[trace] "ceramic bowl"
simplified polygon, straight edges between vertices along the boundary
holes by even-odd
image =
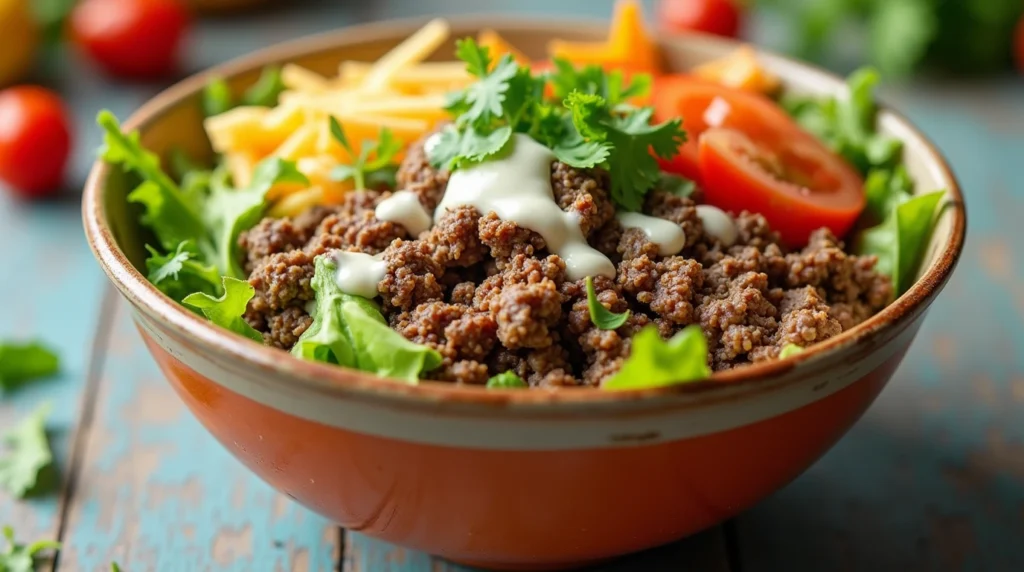
[[[907,165],[923,191],[947,188],[952,205],[943,212],[917,283],[894,303],[864,323],[793,358],[720,373],[706,381],[653,390],[608,393],[600,390],[496,391],[432,382],[412,386],[345,369],[301,360],[214,327],[162,295],[141,274],[145,253],[137,213],[125,203],[130,182],[116,169],[97,163],[88,181],[83,204],[86,234],[102,267],[129,304],[143,339],[174,389],[209,432],[257,475],[301,504],[351,530],[461,562],[502,569],[561,568],[597,561],[674,541],[732,517],[788,483],[826,452],[869,407],[900,363],[932,303],[953,272],[965,238],[965,209],[955,178],[937,150],[900,115],[887,110],[880,116],[882,130],[905,141]],[[424,22],[409,21],[355,27],[271,48],[215,69],[240,87],[255,80],[263,64],[290,61],[332,75],[342,59],[374,60]],[[126,129],[139,129],[145,146],[163,154],[177,145],[193,153],[210,153],[202,128],[199,93],[207,78],[202,75],[182,81],[145,105],[126,122]],[[492,27],[531,56],[542,57],[546,41],[554,37],[597,40],[605,34],[605,23],[516,21],[493,18],[451,21],[456,38]],[[668,65],[681,70],[732,50],[735,43],[700,35],[661,40]],[[838,78],[785,58],[764,54],[764,63],[794,91],[833,93],[843,85]],[[451,45],[439,50],[440,58],[451,59]]]

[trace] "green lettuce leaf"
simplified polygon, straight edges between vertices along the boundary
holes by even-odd
[[[0,342],[0,391],[4,392],[16,389],[31,381],[54,375],[59,371],[60,361],[57,354],[39,342],[20,343],[12,342]]]
[[[848,76],[844,92],[838,97],[811,98],[801,97],[783,98],[782,104],[800,125],[822,140],[834,151],[842,156],[863,174],[875,168],[892,169],[900,162],[903,144],[898,140],[878,133],[876,129],[877,105],[874,98],[874,92],[879,80],[879,74],[872,68],[861,68]]]
[[[206,229],[199,214],[203,206],[185,197],[175,183],[162,169],[159,157],[143,148],[140,142],[138,133],[124,134],[113,114],[105,110],[99,113],[97,122],[104,130],[104,145],[99,153],[102,159],[113,165],[119,165],[127,171],[135,173],[143,182],[128,195],[128,200],[144,206],[143,224],[152,229],[164,250],[173,251],[181,242],[190,241],[202,248],[208,244]]]
[[[220,77],[215,77],[208,82],[202,93],[202,104],[204,115],[208,117],[219,115],[228,111],[234,107],[233,99],[230,88],[226,81]]]
[[[264,67],[258,80],[242,94],[242,104],[252,106],[273,107],[278,104],[280,94],[284,91],[286,87],[283,82],[281,66],[273,65]]]
[[[867,201],[867,213],[878,221],[883,220],[891,210],[912,196],[914,184],[904,166],[900,165],[893,169],[876,169],[871,171],[865,179],[864,190]]]
[[[662,340],[656,327],[652,325],[644,328],[633,337],[631,353],[617,373],[602,384],[602,389],[613,390],[646,389],[702,380],[711,374],[707,361],[707,344],[699,325],[691,325],[680,331],[667,341]]]
[[[218,298],[202,292],[197,292],[184,297],[182,303],[200,310],[210,321],[216,325],[246,337],[256,342],[263,343],[262,334],[250,326],[242,317],[246,311],[248,303],[255,294],[254,288],[247,282],[226,276],[222,280],[223,295]]]
[[[512,371],[505,371],[489,378],[486,384],[486,389],[515,389],[528,387],[528,385],[522,378]]]
[[[151,246],[145,245],[150,254],[146,262],[149,281],[170,297],[179,302],[192,293],[200,292],[218,296],[221,291],[221,276],[216,268],[199,261],[189,242],[182,242],[173,253],[161,254]]]
[[[7,544],[0,553],[0,572],[35,572],[36,568],[35,560],[39,553],[48,549],[58,549],[62,546],[58,541],[42,540],[26,545],[16,542],[13,528],[9,526],[4,526],[1,532]]]
[[[330,256],[319,256],[316,260],[312,286],[317,295],[313,322],[300,338],[292,350],[292,354],[308,360],[324,362],[354,368],[384,377],[401,379],[416,384],[421,374],[439,367],[443,361],[441,355],[431,348],[411,342],[389,327],[378,308],[368,299],[343,293],[335,283],[336,263]]]
[[[781,350],[779,355],[779,359],[784,359],[802,352],[804,348],[796,344],[788,343]]]
[[[203,211],[203,221],[213,239],[212,256],[207,262],[214,264],[222,274],[235,278],[245,277],[239,259],[237,241],[240,233],[257,224],[264,214],[267,205],[266,194],[275,184],[288,182],[308,184],[308,180],[297,168],[294,162],[272,157],[260,162],[255,168],[251,183],[244,189],[234,189],[227,184],[226,170],[216,173],[210,184],[210,194]]]
[[[874,255],[879,258],[875,268],[878,272],[892,277],[894,289],[897,296],[905,292],[914,281],[917,269],[927,248],[936,217],[937,206],[944,195],[944,190],[912,197],[891,209],[885,220],[877,226],[865,230],[859,236],[856,249],[858,254]]]
[[[52,454],[45,431],[45,423],[51,409],[51,403],[44,403],[19,424],[7,432],[0,441],[0,489],[5,490],[16,498],[23,498],[36,487],[40,472],[52,462]]]
[[[592,277],[587,276],[585,281],[587,296],[588,309],[592,323],[600,329],[605,330],[614,330],[625,324],[630,315],[630,310],[622,313],[615,313],[609,310],[602,305],[597,296],[593,283]]]

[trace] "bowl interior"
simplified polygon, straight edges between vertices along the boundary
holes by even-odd
[[[202,127],[201,90],[213,75],[225,77],[233,89],[239,92],[256,80],[263,65],[291,62],[332,78],[343,60],[374,61],[424,23],[424,19],[367,25],[315,36],[264,50],[180,82],[149,102],[124,124],[126,129],[140,129],[142,145],[166,158],[175,149],[181,149],[195,159],[210,159],[212,152]],[[943,209],[918,276],[929,276],[930,280],[920,280],[894,306],[914,305],[930,299],[952,269],[963,242],[965,219],[962,198],[952,174],[940,154],[907,121],[889,109],[880,114],[880,130],[905,142],[905,163],[917,183],[917,194],[945,188],[955,208]],[[433,54],[432,60],[453,60],[454,39],[476,34],[481,28],[492,28],[531,58],[545,58],[547,42],[554,38],[597,41],[605,36],[605,22],[539,22],[492,17],[488,18],[450,19],[453,38]],[[146,243],[153,239],[139,223],[140,210],[126,200],[132,181],[117,169],[98,169],[98,179],[90,183],[99,186],[100,220],[104,219],[117,246],[140,274],[145,275]],[[679,72],[724,54],[738,46],[735,42],[705,35],[686,35],[660,40],[668,68]],[[763,64],[782,78],[788,91],[813,94],[838,93],[843,87],[842,79],[778,55],[760,54]],[[887,311],[837,338],[836,344],[870,328],[876,328],[902,314],[903,309]],[[737,372],[724,372],[729,379],[753,377]],[[744,369],[759,370],[764,366],[756,365]]]

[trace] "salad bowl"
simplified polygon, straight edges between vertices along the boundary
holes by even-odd
[[[426,381],[413,385],[331,365],[305,361],[218,328],[174,302],[145,279],[145,234],[126,198],[131,183],[120,170],[98,161],[88,181],[83,202],[85,230],[99,263],[129,305],[143,340],[178,395],[214,438],[258,476],[299,503],[353,531],[465,563],[500,569],[544,569],[573,567],[672,542],[735,516],[797,477],[839,440],[879,395],[908,350],[930,306],[954,270],[966,233],[966,213],[958,185],[944,158],[924,136],[896,112],[882,110],[878,129],[903,141],[906,165],[921,189],[946,189],[950,201],[939,217],[915,283],[893,303],[863,323],[792,357],[722,372],[702,381],[653,389],[608,392],[592,389],[553,391],[498,391]],[[179,83],[145,104],[124,125],[139,132],[144,146],[163,156],[178,148],[200,157],[212,153],[202,126],[201,91],[214,74],[237,87],[253,83],[267,64],[293,62],[327,75],[344,60],[374,60],[423,25],[422,20],[359,26],[270,48]],[[529,56],[541,56],[549,39],[599,40],[607,31],[603,23],[523,21],[491,18],[451,20],[453,38],[492,28]],[[698,34],[658,40],[668,68],[682,71],[733,51],[736,43]],[[843,80],[787,58],[763,53],[762,62],[792,92],[832,95],[842,90]],[[437,51],[446,56],[454,49],[451,43]]]

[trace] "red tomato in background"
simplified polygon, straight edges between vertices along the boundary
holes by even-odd
[[[1024,16],[1018,22],[1015,29],[1014,42],[1014,55],[1017,67],[1020,72],[1024,74]]]
[[[762,213],[787,244],[796,247],[804,245],[811,231],[824,226],[841,238],[847,233],[865,206],[862,179],[852,166],[799,126],[773,101],[761,95],[683,76],[660,77],[654,89],[655,120],[659,122],[674,117],[682,117],[688,139],[675,158],[659,161],[664,170],[682,175],[695,181],[703,188],[707,203],[735,213],[745,210]]]
[[[189,10],[178,0],[82,0],[74,9],[70,18],[72,34],[79,46],[101,67],[112,75],[133,78],[153,78],[172,73],[178,62],[179,50],[182,40],[190,25]]]
[[[689,31],[703,32],[728,37],[736,37],[740,29],[742,16],[741,9],[736,0],[660,0],[657,6],[657,16],[659,24],[665,32],[674,33]]]
[[[0,178],[18,194],[26,198],[36,198],[52,194],[59,190],[69,154],[71,143],[71,132],[67,113],[61,100],[55,93],[37,86],[20,86],[0,91]]]

